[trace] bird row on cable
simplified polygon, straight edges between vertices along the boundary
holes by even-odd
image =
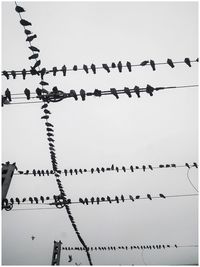
[[[9,203],[14,204],[27,204],[25,203],[30,202],[32,204],[39,204],[39,202],[43,203],[48,200],[50,200],[50,197],[49,196],[45,197],[41,196],[39,197],[27,197],[29,198],[24,197],[24,198],[20,200],[18,197],[14,198],[10,198],[10,199],[5,198],[2,200],[3,204],[3,206],[7,206]]]
[[[122,63],[120,60],[117,64],[113,62],[111,65],[104,63],[100,66],[96,66],[94,63],[89,66],[85,64],[80,68],[79,69],[77,65],[74,65],[72,69],[67,68],[64,64],[61,69],[56,68],[58,67],[53,67],[52,69],[46,70],[46,67],[41,70],[36,72],[34,71],[36,67],[37,67],[41,64],[40,60],[36,61],[35,65],[29,70],[24,69],[21,71],[13,71],[15,70],[9,71],[3,71],[2,73],[8,80],[10,75],[15,79],[17,74],[18,75],[22,75],[24,80],[27,74],[35,75],[39,75],[43,76],[44,74],[53,73],[53,76],[57,76],[57,72],[62,72],[64,77],[65,75],[66,77],[66,72],[69,71],[76,71],[83,70],[87,75],[90,71],[94,74],[96,74],[98,68],[99,69],[103,69],[108,73],[110,73],[112,68],[113,69],[117,68],[119,72],[122,72],[123,68],[127,68],[129,72],[131,72],[133,67],[144,66],[150,66],[154,72],[156,69],[156,65],[162,64],[167,64],[172,68],[174,68],[176,63],[185,63],[187,66],[192,67],[192,62],[199,62],[199,61],[198,57],[195,61],[190,60],[190,58],[185,58],[184,61],[179,62],[175,62],[171,59],[168,58],[166,62],[159,63],[155,63],[155,61],[153,60],[145,60],[143,61],[139,64],[132,64],[131,62],[127,61],[125,65],[122,65]],[[39,55],[40,50],[36,47],[32,46],[29,46],[30,50],[35,53],[31,56],[29,57],[30,61],[32,59],[37,59]],[[32,35],[32,36],[27,37],[26,41],[32,42],[31,41],[38,36],[36,36],[36,35]],[[31,32],[25,29],[25,33],[29,35]]]
[[[159,245],[143,245],[137,246],[139,245],[119,246],[99,246],[87,247],[87,250],[93,251],[102,250],[109,250],[107,251],[114,250],[131,250],[136,249],[140,250],[147,249],[151,250],[152,249],[162,249],[173,248],[173,247],[177,248],[179,247],[175,244],[176,245],[163,245],[159,244]],[[85,248],[83,247],[62,247],[63,250],[85,250]]]
[[[128,168],[124,166],[123,165],[120,169],[119,167],[115,167],[112,163],[111,167],[91,168],[90,170],[84,169],[68,169],[70,170],[65,169],[62,171],[57,169],[57,173],[61,174],[62,173],[66,174],[64,175],[66,176],[70,174],[71,175],[75,174],[76,175],[85,173],[90,172],[91,174],[96,173],[103,173],[109,171],[114,171],[118,172],[122,171],[124,172],[129,171],[133,172],[136,170],[143,170],[144,172],[147,170],[152,170],[160,168],[169,168],[184,167],[184,166],[188,168],[194,167],[198,168],[198,165],[195,161],[193,164],[185,163],[186,164],[182,166],[178,166],[175,164],[161,164],[155,167],[151,165],[142,165],[142,167],[132,165]],[[18,170],[18,173],[26,175],[31,174],[35,175],[43,176],[47,175],[48,176],[55,173],[55,171],[53,170],[36,170],[34,168],[32,172],[28,170],[24,171],[22,171]],[[53,125],[46,121],[46,125],[48,130],[47,131],[53,132],[53,129],[49,127],[53,127]],[[52,142],[54,142],[54,138],[49,137],[48,140],[50,143],[49,142],[49,146],[54,148],[54,146]]]

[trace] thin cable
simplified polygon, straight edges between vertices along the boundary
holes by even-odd
[[[145,266],[146,265],[147,265],[144,259],[144,254],[143,256],[144,250],[141,251],[142,260]]]
[[[187,173],[187,178],[192,187],[194,188],[196,192],[199,192],[192,182],[191,181],[189,177],[189,174],[190,168],[188,168]],[[191,167],[192,167],[192,166],[191,165]]]

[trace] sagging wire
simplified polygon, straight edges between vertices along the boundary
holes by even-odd
[[[189,171],[190,173],[191,168],[188,168],[187,171],[187,178],[192,187],[194,188],[196,192],[199,192],[192,182],[191,181],[189,175]],[[189,166],[192,167],[194,166]]]

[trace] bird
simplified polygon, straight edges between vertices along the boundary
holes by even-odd
[[[7,71],[3,71],[3,75],[8,79],[9,79],[9,75]]]
[[[123,195],[121,195],[121,199],[123,203],[125,200]]]
[[[105,172],[105,168],[103,166],[101,169],[102,172]]]
[[[50,132],[54,132],[55,131],[51,128],[47,127],[46,130]]]
[[[40,52],[40,51],[37,47],[31,46],[30,45],[29,49],[34,52]]]
[[[114,170],[114,164],[111,165],[111,170]]]
[[[96,66],[93,64],[91,64],[91,68],[94,74],[96,74]]]
[[[184,61],[189,67],[191,67],[191,63],[189,58],[185,58]]]
[[[89,200],[91,200],[91,204],[95,203],[94,202],[94,197],[93,197]]]
[[[78,98],[77,95],[75,91],[76,90],[70,90],[70,96],[73,97],[77,102]]]
[[[82,169],[79,169],[79,171],[82,175],[83,172]]]
[[[110,70],[110,69],[107,64],[102,64],[102,66],[109,74]]]
[[[149,194],[147,194],[147,199],[148,197],[151,201],[152,199],[150,194]]]
[[[73,68],[74,71],[77,71],[78,69],[77,65],[74,65]]]
[[[18,197],[17,196],[15,200],[18,204],[19,206],[20,202],[20,201]]]
[[[165,166],[161,164],[160,163],[159,168],[164,168]]]
[[[29,30],[27,29],[26,29],[24,31],[26,35],[29,35],[33,33]]]
[[[139,99],[140,95],[140,91],[138,86],[135,86],[134,89],[134,91],[138,97]]]
[[[172,60],[168,58],[167,60],[167,64],[172,68],[174,68],[175,67],[173,61]]]
[[[130,167],[131,172],[134,172],[134,169],[132,165]]]
[[[74,169],[74,173],[77,175],[78,174],[78,170],[76,169]]]
[[[81,198],[79,198],[79,202],[83,204],[84,204],[84,200]]]
[[[115,168],[117,172],[119,172],[119,168],[117,167]]]
[[[104,197],[101,197],[101,200],[102,202],[106,200],[105,199]]]
[[[41,109],[47,108],[48,106],[48,104],[46,103],[42,105]],[[45,122],[45,124],[46,124],[46,123]]]
[[[98,196],[96,199],[97,204],[99,204],[100,200]]]
[[[43,91],[39,88],[36,89],[36,93],[38,96],[40,100],[41,98],[42,92]]]
[[[83,101],[85,101],[85,97],[86,95],[85,90],[81,89],[80,91],[80,95]]]
[[[42,111],[46,114],[51,114],[51,112],[49,110],[45,109]]]
[[[113,94],[118,100],[119,98],[119,97],[116,89],[114,88],[110,88],[110,90],[111,94]]]
[[[102,94],[101,90],[95,89],[94,92],[94,96],[96,96],[100,97]]]
[[[22,19],[21,18],[20,22],[22,26],[31,26],[32,25],[29,21]]]
[[[5,92],[5,95],[7,99],[11,102],[12,101],[11,96],[10,90],[7,88]]]
[[[100,170],[98,166],[96,169],[96,170],[99,174],[100,172]]]
[[[197,162],[196,164],[194,161],[193,166],[197,168],[198,168]]]
[[[190,165],[187,163],[185,163],[185,166],[189,168],[190,168]]]
[[[86,197],[84,201],[86,204],[87,206],[88,204],[88,199]]]
[[[124,91],[128,96],[130,99],[132,96],[132,95],[129,88],[128,87],[124,87]]]
[[[33,240],[36,238],[33,236],[30,238]]]
[[[35,38],[37,38],[37,35],[35,34],[31,36],[28,36],[26,39],[26,41],[30,42]]]
[[[54,127],[51,123],[47,122],[44,124],[49,127]],[[46,107],[45,106],[45,108],[46,108]]]
[[[115,199],[117,203],[119,203],[119,199],[116,195],[115,198]]]
[[[63,76],[66,76],[66,73],[67,69],[65,65],[63,65],[61,69],[63,73]]]
[[[42,80],[40,83],[40,85],[45,86],[45,85],[49,85],[50,84]]]
[[[175,167],[176,169],[176,164],[171,164],[171,167]]]
[[[33,175],[36,176],[36,171],[37,170],[33,169]]]
[[[125,173],[126,172],[126,168],[123,166],[122,165],[122,169]]]
[[[47,176],[49,176],[49,171],[47,169],[46,172]]]
[[[22,71],[22,76],[24,80],[26,76],[26,70],[24,68]]]
[[[159,196],[162,198],[167,198],[162,194],[160,192]]]
[[[73,170],[71,168],[69,171],[71,175],[73,174]]]
[[[83,70],[88,74],[89,73],[87,65],[84,64],[83,66]]]
[[[42,115],[41,119],[49,119],[49,116],[47,115],[43,116]]]
[[[36,203],[37,205],[38,203],[38,198],[36,197],[34,197],[34,199]]]
[[[150,96],[154,96],[153,95],[154,88],[148,84],[147,83],[146,90],[146,91],[149,95],[150,93]]]
[[[138,199],[141,197],[138,195],[137,194],[135,198]]]
[[[130,200],[134,201],[134,199],[132,195],[129,195]]]
[[[128,69],[129,72],[133,71],[132,70],[132,66],[130,62],[128,61],[127,61],[126,65]]]
[[[29,60],[38,58],[39,54],[35,53],[28,58]]]
[[[72,261],[72,257],[73,256],[69,255],[69,259],[68,262],[71,262]]]
[[[23,174],[28,175],[29,174],[29,170],[25,170],[27,171]]]
[[[148,165],[149,169],[153,170],[153,169],[152,165]]]
[[[40,60],[36,61],[36,62],[33,67],[34,69],[40,66],[41,62],[41,60]]]
[[[22,202],[25,202],[26,200],[26,198],[24,198],[23,197]]]
[[[31,197],[29,197],[29,201],[30,201],[32,205],[33,203],[33,198]]]
[[[22,13],[20,12],[25,12],[24,8],[20,6],[16,5],[15,10],[17,11],[15,12]]]
[[[13,70],[12,69],[11,74],[13,77],[14,80],[16,77],[16,72]]]
[[[170,166],[170,164],[166,164],[166,166],[164,167],[169,168]]]
[[[120,73],[121,71],[122,73],[122,64],[120,60],[117,65],[117,67]]]
[[[147,65],[149,62],[150,61],[146,60],[142,62],[141,61],[140,65],[143,66]]]
[[[106,196],[108,197],[106,198],[109,203],[112,203],[110,196]]]
[[[156,69],[155,68],[155,64],[154,60],[150,60],[150,64],[154,72]]]
[[[146,167],[144,164],[142,167],[143,171],[145,171]]]

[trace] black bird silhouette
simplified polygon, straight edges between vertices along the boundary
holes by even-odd
[[[29,30],[27,29],[26,29],[24,31],[26,35],[29,35],[33,33]]]
[[[79,171],[82,175],[83,172],[82,169],[79,169]]]
[[[62,68],[63,76],[66,76],[66,73],[67,69],[65,65],[63,65]]]
[[[189,67],[191,67],[191,63],[189,58],[185,58],[184,61]]]
[[[38,96],[40,100],[41,98],[42,92],[43,91],[39,88],[36,89],[36,93]]]
[[[137,194],[135,198],[138,199],[141,197],[138,195]]]
[[[146,169],[146,166],[144,164],[142,167],[143,171],[147,170]]]
[[[100,200],[98,196],[96,199],[97,204],[99,205]]]
[[[122,165],[122,169],[125,173],[126,172],[126,168],[123,166]]]
[[[112,68],[116,68],[116,65],[113,61],[111,65]]]
[[[24,80],[26,76],[26,70],[24,68],[22,71],[22,76]]]
[[[34,240],[35,238],[35,236],[32,236],[31,239]]]
[[[78,98],[77,95],[75,91],[76,90],[70,90],[70,96],[73,97],[77,102]]]
[[[31,197],[29,197],[29,201],[30,201],[32,205],[33,203],[33,198]]]
[[[117,167],[115,168],[117,172],[119,172],[119,168]]]
[[[20,6],[16,5],[15,10],[17,11],[15,12],[22,13],[20,12],[25,12],[24,8]]]
[[[105,168],[103,166],[101,169],[102,172],[105,172]]]
[[[185,166],[189,168],[190,168],[190,165],[187,163],[185,163]]]
[[[41,170],[42,175],[44,176],[45,174],[44,170]]]
[[[134,89],[134,91],[138,97],[139,99],[140,95],[140,91],[138,86],[135,86]]]
[[[98,166],[96,169],[96,170],[99,174],[100,172],[100,170]]]
[[[165,166],[161,164],[160,163],[159,168],[164,168]]]
[[[150,61],[146,60],[142,62],[141,61],[140,65],[143,66],[147,65],[149,62]]]
[[[116,89],[114,88],[110,88],[111,94],[113,94],[118,100],[119,98],[119,97]]]
[[[41,60],[40,60],[36,61],[36,62],[33,67],[34,68],[38,68],[36,67],[40,66],[41,62]]]
[[[25,202],[26,200],[26,198],[24,198],[23,197],[22,202]]]
[[[49,127],[54,127],[51,123],[47,122],[44,124]],[[45,108],[46,108],[46,107],[45,106]]]
[[[115,199],[117,203],[119,203],[119,199],[116,195],[115,198]]]
[[[91,204],[95,203],[94,202],[94,197],[92,197],[91,200]]]
[[[10,198],[10,203],[13,204],[14,204],[14,199],[12,198]]]
[[[109,74],[110,70],[110,69],[107,64],[102,64],[102,66]]]
[[[11,74],[13,77],[14,80],[16,77],[16,72],[13,70],[12,69]]]
[[[49,171],[47,169],[46,172],[47,176],[49,176]]]
[[[37,35],[35,34],[31,36],[28,36],[26,39],[26,41],[30,42],[35,38],[37,38]]]
[[[54,132],[55,131],[51,128],[47,127],[46,130],[50,132]]]
[[[88,204],[88,199],[86,197],[84,201],[86,204],[87,206]]]
[[[126,65],[128,69],[129,73],[130,72],[132,71],[132,67],[130,62],[128,60],[126,64]]]
[[[38,58],[39,54],[35,53],[28,58],[29,60]]]
[[[48,85],[50,84],[44,81],[41,81],[40,84],[43,86]]]
[[[176,169],[176,164],[171,164],[171,167],[175,167]]]
[[[132,165],[130,167],[131,172],[134,172],[134,169]]]
[[[124,91],[128,96],[129,98],[133,96],[132,95],[129,88],[128,87],[124,87]]]
[[[69,255],[69,259],[68,262],[71,262],[72,261],[72,257],[73,256]]]
[[[130,200],[134,201],[134,199],[132,195],[129,195]]]
[[[43,116],[42,115],[41,119],[49,119],[49,116],[47,115]]]
[[[7,88],[5,92],[5,95],[10,102],[12,101],[11,96],[10,90]]]
[[[37,170],[33,169],[33,175],[36,176],[36,171]]]
[[[85,97],[86,95],[85,90],[81,89],[80,91],[80,95],[83,101],[85,101]]]
[[[149,194],[147,194],[147,199],[148,197],[151,201],[152,199],[150,194]]]
[[[41,78],[43,81],[43,78],[46,72],[46,68],[42,68],[40,72]]]
[[[94,74],[96,74],[96,66],[93,64],[91,64],[91,68]]]
[[[85,204],[83,199],[81,198],[79,198],[79,202],[83,204]]]
[[[172,68],[174,68],[175,67],[173,61],[172,60],[168,58],[167,60],[167,64]]]
[[[83,66],[83,70],[88,74],[89,73],[87,65],[84,64]]]
[[[41,175],[41,173],[39,169],[37,172],[39,175],[40,177]]]
[[[121,199],[123,203],[125,200],[123,195],[121,195]]]
[[[38,198],[36,197],[34,197],[34,201],[35,201],[37,205],[38,203]]]
[[[107,197],[107,201],[110,203],[112,203],[111,199],[108,195]]]
[[[31,66],[31,70],[30,71],[31,75],[39,75],[39,73],[36,69]]]
[[[120,60],[117,65],[117,67],[120,73],[121,71],[122,73],[122,64]]]
[[[76,169],[74,169],[74,173],[77,175],[78,174],[78,170]]]
[[[96,96],[100,97],[102,94],[101,90],[95,89],[94,92],[94,96]]]
[[[197,162],[196,164],[194,161],[193,166],[197,168],[198,168]]]
[[[7,71],[3,71],[3,75],[8,79],[9,79],[9,75]]]
[[[20,202],[20,201],[18,197],[17,196],[15,200],[19,206]]]
[[[101,197],[101,201],[105,201],[105,198],[103,197]]]
[[[47,105],[46,103],[42,105],[41,109],[47,108],[48,107],[48,103]],[[46,124],[46,123],[45,122],[45,124]]]
[[[152,165],[148,165],[149,169],[153,170],[153,169]]]
[[[155,64],[154,60],[150,60],[150,64],[154,72],[156,69],[155,68]]]
[[[111,170],[114,170],[114,164],[111,165]]]
[[[56,76],[57,70],[58,72],[57,67],[53,67],[52,71],[53,69],[53,76]]]
[[[23,174],[28,175],[29,174],[29,170],[25,170],[27,171]]]
[[[160,192],[159,196],[162,198],[167,198],[162,194]]]
[[[71,168],[69,171],[71,175],[73,174],[73,170]]]
[[[77,71],[78,69],[77,65],[74,65],[73,68],[74,71]]]
[[[154,96],[153,95],[154,88],[148,84],[147,83],[146,90],[146,91],[149,95],[150,93],[150,96]]]
[[[32,24],[26,20],[22,19],[21,18],[20,22],[22,26],[31,26]]]
[[[170,164],[166,164],[166,166],[164,167],[169,168],[170,166]]]
[[[29,49],[34,52],[40,52],[40,51],[37,47],[31,46],[30,45]]]
[[[49,110],[45,109],[42,111],[46,114],[51,114],[51,112]]]

